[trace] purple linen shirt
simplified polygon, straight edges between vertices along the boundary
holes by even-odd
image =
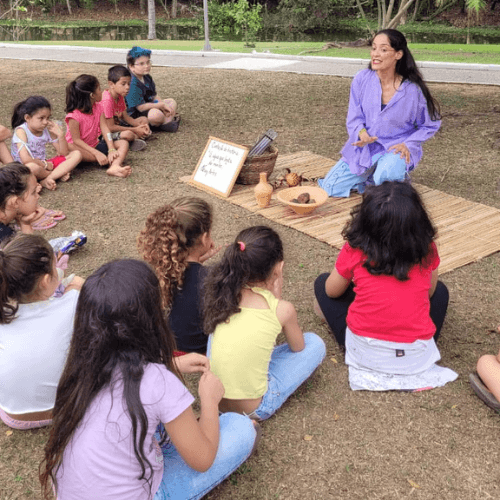
[[[440,129],[441,121],[433,121],[428,113],[427,102],[419,86],[407,80],[402,83],[400,87],[383,110],[381,110],[382,92],[380,81],[376,72],[366,68],[355,75],[351,87],[349,105],[346,123],[349,138],[341,151],[342,159],[348,164],[352,174],[359,175],[372,166],[372,156],[378,153],[387,153],[390,146],[404,142],[410,151],[411,161],[408,170],[412,170],[418,163],[422,156],[422,143],[433,136]],[[361,148],[351,144],[359,140],[358,134],[362,128],[366,128],[369,135],[378,137],[377,141]]]

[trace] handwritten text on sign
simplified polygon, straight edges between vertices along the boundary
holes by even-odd
[[[211,137],[192,180],[222,193],[226,193],[231,188],[237,174],[248,152],[246,148],[212,138]]]

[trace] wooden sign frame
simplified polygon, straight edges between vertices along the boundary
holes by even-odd
[[[247,147],[210,136],[208,141],[195,169],[191,177],[190,182],[200,188],[222,196],[227,198],[229,196],[248,154],[249,150]]]

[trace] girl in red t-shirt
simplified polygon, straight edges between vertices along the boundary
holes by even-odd
[[[440,261],[434,240],[436,232],[417,192],[408,182],[387,182],[367,189],[362,202],[353,210],[351,219],[346,225],[342,233],[346,241],[338,257],[334,270],[329,274],[320,274],[315,283],[315,310],[329,325],[339,344],[346,346],[346,362],[364,377],[364,370],[370,373],[371,381],[376,371],[375,384],[355,383],[353,388],[378,390],[397,389],[419,389],[414,376],[434,366],[439,356],[434,340],[439,336],[448,305],[448,290],[442,282],[438,282],[438,266]],[[405,382],[385,383],[383,374],[390,374],[391,381],[401,375]],[[432,387],[435,382],[426,379]]]

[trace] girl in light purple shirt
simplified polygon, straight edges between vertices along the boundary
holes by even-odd
[[[330,171],[325,178],[319,180],[319,185],[333,197],[348,197],[352,188],[362,193],[367,185],[378,185],[387,180],[403,180],[408,177],[408,173],[416,167],[422,156],[422,143],[433,136],[441,126],[439,106],[426,85],[407,46],[406,38],[397,30],[387,29],[379,32],[372,41],[370,69],[361,70],[354,78],[351,86],[349,106],[346,123],[349,137],[341,152],[343,157]]]
[[[219,417],[218,404],[224,393],[224,387],[218,378],[210,372],[208,358],[195,352],[174,359],[175,340],[167,325],[161,302],[159,282],[154,272],[146,263],[135,260],[121,260],[107,263],[91,275],[84,284],[76,306],[75,325],[67,361],[57,390],[51,433],[45,449],[45,459],[40,471],[44,499],[52,498],[52,487],[57,498],[67,500],[166,500],[199,499],[241,465],[251,453],[256,443],[258,427],[248,417],[233,413],[227,413]],[[181,373],[200,372],[199,393],[201,410],[198,420],[191,406],[194,399],[184,385]]]

